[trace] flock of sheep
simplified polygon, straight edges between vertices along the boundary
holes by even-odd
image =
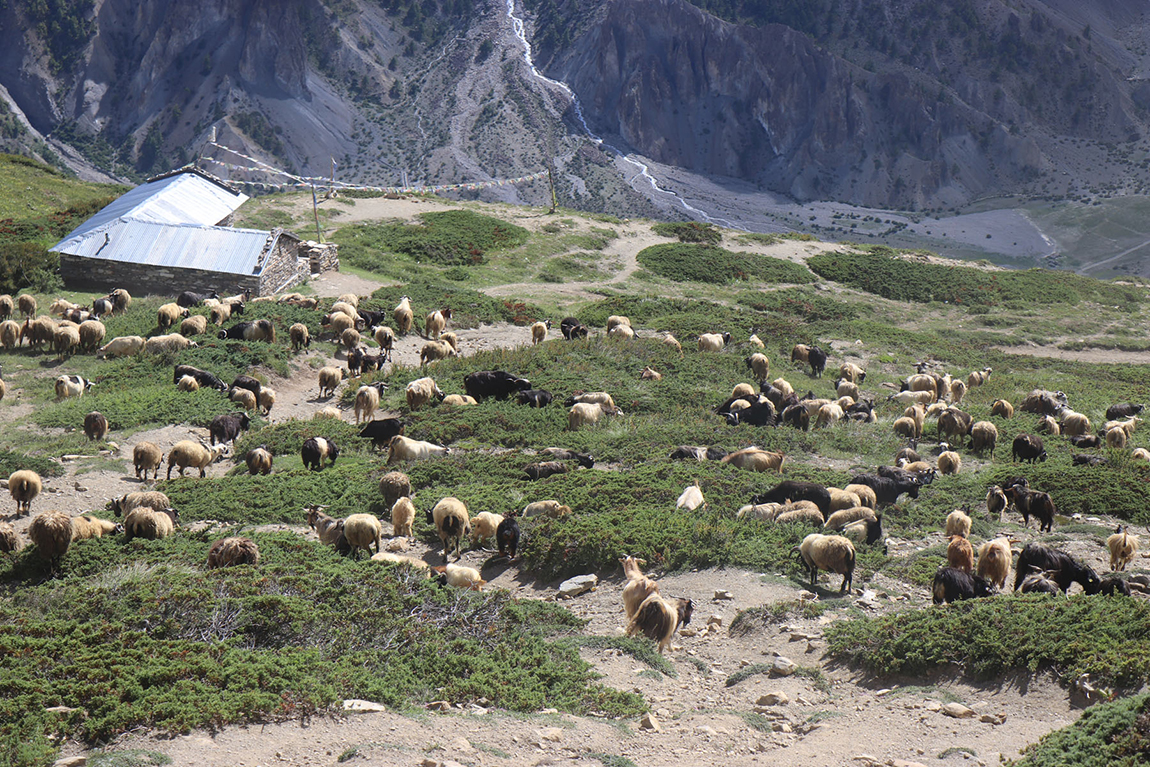
[[[842,574],[841,592],[851,589],[857,547],[883,543],[881,508],[905,493],[914,499],[935,477],[962,471],[962,456],[954,447],[967,442],[973,454],[995,453],[999,434],[993,421],[974,421],[961,407],[964,397],[989,379],[991,368],[970,373],[965,379],[931,372],[923,364],[885,401],[903,409],[890,427],[909,442],[891,465],[858,475],[840,489],[786,479],[756,496],[737,513],[740,519],[814,526],[794,551],[814,586],[820,570]],[[79,350],[119,356],[187,348],[214,323],[221,339],[274,342],[277,330],[269,320],[244,321],[224,330],[221,325],[243,312],[251,296],[186,293],[158,310],[158,328],[181,331],[151,338],[117,337],[105,344],[100,314],[127,311],[132,297],[118,289],[88,308],[57,301],[51,309],[62,318],[36,317],[34,298],[0,296],[0,344],[50,343],[61,357]],[[746,366],[759,386],[740,382],[715,412],[731,424],[827,428],[842,420],[877,423],[875,400],[861,392],[867,371],[850,361],[839,365],[834,399],[798,394],[784,377],[772,379],[762,340],[752,334]],[[494,539],[501,556],[517,559],[520,533],[516,517],[561,516],[572,511],[557,500],[535,501],[519,514],[470,513],[463,501],[442,498],[427,514],[443,544],[444,565],[433,569],[444,584],[480,589],[486,582],[478,570],[458,564],[466,536],[476,545]],[[360,309],[356,295],[341,295],[321,323],[347,354],[347,369],[328,365],[317,372],[320,396],[332,396],[345,379],[382,366],[390,357],[396,338],[412,331],[414,316],[407,296],[391,311],[392,329],[384,312]],[[116,499],[110,505],[124,524],[50,511],[35,518],[27,534],[55,569],[70,542],[123,530],[126,537],[162,538],[172,534],[180,520],[164,494],[146,490]],[[211,443],[183,439],[168,451],[168,479],[173,468],[200,470],[223,458],[250,421],[247,411],[271,411],[276,393],[251,376],[238,376],[230,386],[209,371],[177,364],[172,383],[185,392],[208,386],[227,394],[241,409],[215,418],[210,427]],[[935,602],[989,595],[1005,586],[1014,559],[1009,539],[983,542],[976,553],[969,539],[970,517],[957,510],[946,519],[947,563],[935,576],[932,593]],[[1063,393],[1035,390],[1017,408],[1042,416],[1037,432],[1068,435],[1074,445],[1124,447],[1140,421],[1141,406],[1115,405],[1101,433],[1095,436],[1089,418],[1070,409]],[[430,375],[411,381],[404,397],[411,412],[435,404],[464,407],[511,397],[524,406],[546,407],[554,396],[512,373],[478,370],[464,378],[465,394],[446,395]],[[665,649],[676,629],[690,619],[691,601],[662,598],[654,581],[641,573],[639,559],[625,558],[624,604],[629,633],[647,635]],[[1076,580],[1088,593],[1129,591],[1128,581],[1102,578],[1065,554],[1032,542],[1019,554],[1014,590],[1063,592]],[[451,448],[405,437],[401,419],[375,417],[387,384],[378,382],[357,388],[353,410],[362,435],[388,448],[387,465],[446,456]],[[366,550],[372,559],[428,567],[424,562],[384,549],[382,522],[368,513],[334,520],[319,507],[307,508],[307,521],[322,541],[351,556]],[[992,515],[1014,507],[1027,525],[1031,515],[1048,531],[1056,514],[1052,499],[1021,477],[991,489],[986,502]],[[671,459],[718,460],[744,470],[782,473],[785,454],[752,446],[729,452],[715,447],[679,446]],[[409,477],[393,470],[379,483],[396,538],[410,537],[415,513]],[[621,413],[609,392],[576,392],[566,399],[568,430],[579,430]],[[458,336],[446,329],[452,310],[445,308],[427,314],[421,367],[458,354]],[[250,539],[230,538],[216,542],[208,559],[213,566],[258,562],[259,551]],[[525,469],[531,480],[570,470],[572,459],[589,468],[594,459],[562,448],[546,448],[546,460]],[[300,446],[303,466],[317,470],[337,461],[341,449],[328,437],[311,437]],[[27,514],[42,485],[33,471],[14,472],[7,483],[19,514]],[[158,446],[142,441],[132,454],[137,477],[156,479],[165,455]],[[1121,528],[1109,540],[1112,569],[1123,570],[1138,549],[1138,538]],[[1015,461],[1046,460],[1042,438],[1036,433],[1016,436],[1011,449]],[[814,378],[823,375],[829,356],[819,347],[799,344],[792,349],[791,362],[809,365]],[[929,419],[936,419],[939,445],[935,467],[915,452]],[[56,380],[57,398],[79,397],[93,385],[81,377],[64,375]],[[250,474],[270,474],[273,455],[262,445],[244,455]],[[732,340],[729,332],[700,334],[698,353],[721,353]],[[636,337],[629,318],[612,315],[606,323],[606,337],[625,340]],[[690,511],[707,504],[698,482],[685,489],[676,506]],[[84,430],[90,439],[103,439],[108,421],[95,411],[85,418]],[[573,341],[591,334],[584,324],[569,316],[559,324],[564,338]],[[293,350],[311,346],[308,326],[298,322],[287,329]],[[0,551],[13,551],[20,543],[10,525],[0,523]],[[271,300],[318,308],[316,300],[291,293]],[[999,399],[991,406],[992,417],[1012,418],[1013,404]],[[551,322],[530,326],[532,344],[545,342]],[[682,355],[680,341],[664,332],[660,340]],[[362,342],[368,328],[379,349],[374,355]],[[662,374],[647,366],[639,377],[659,381]],[[194,305],[207,305],[211,316],[188,315]],[[18,308],[26,316],[23,326],[7,318]],[[327,407],[319,415],[340,418],[339,410]],[[1140,449],[1134,454],[1150,461],[1150,453]]]

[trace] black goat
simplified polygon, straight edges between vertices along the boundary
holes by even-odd
[[[932,590],[933,604],[950,603],[958,600],[992,596],[997,593],[996,587],[989,581],[977,575],[969,574],[962,570],[951,567],[944,566],[938,568],[933,579]]]
[[[1019,590],[1027,576],[1036,573],[1048,572],[1061,591],[1065,593],[1073,582],[1078,582],[1087,594],[1096,594],[1101,590],[1102,584],[1098,576],[1092,568],[1081,564],[1064,552],[1053,549],[1039,543],[1031,542],[1026,545],[1019,557],[1016,567],[1015,590]]]

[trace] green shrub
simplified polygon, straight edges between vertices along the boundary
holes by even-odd
[[[1136,688],[1150,679],[1150,649],[1143,640],[1150,629],[1150,606],[1127,597],[1051,598],[1047,595],[1009,595],[912,610],[875,618],[863,618],[836,623],[827,627],[828,651],[835,657],[876,674],[920,675],[954,663],[979,679],[997,676],[1012,670],[1036,671],[1052,667],[1062,678],[1071,679],[1088,672],[1102,684]]]
[[[1143,301],[1142,291],[1133,286],[1122,286],[1077,275],[1071,272],[1034,269],[1023,271],[988,271],[966,266],[926,263],[900,258],[892,248],[882,246],[845,252],[826,252],[813,256],[806,261],[811,270],[825,278],[894,300],[926,303],[937,301],[968,305],[995,305],[1014,300],[1043,304],[1076,304],[1082,301],[1094,301],[1112,305],[1134,307]]]
[[[692,222],[666,222],[656,223],[652,228],[655,233],[661,236],[677,238],[680,242],[689,243],[701,243],[711,245],[718,245],[722,239],[722,234],[712,224],[690,221]]]
[[[38,456],[32,456],[8,450],[0,450],[0,478],[6,478],[15,471],[22,469],[26,469],[34,471],[42,477],[51,477],[60,476],[64,473],[61,465],[54,461]]]
[[[457,285],[439,285],[423,282],[416,282],[407,285],[380,288],[373,293],[370,301],[360,303],[361,308],[391,311],[404,295],[410,298],[415,316],[415,326],[417,330],[422,327],[423,317],[433,309],[450,307],[453,313],[451,324],[457,328],[474,328],[482,324],[508,322],[520,325],[528,325],[547,316],[542,309],[526,303],[495,298]]]
[[[1037,742],[1026,747],[1020,760],[1005,762],[1014,767],[1134,767],[1147,764],[1150,759],[1150,694],[1145,693],[1116,701],[1096,705],[1086,710],[1074,724],[1048,734]]]
[[[341,228],[333,238],[341,246],[341,258],[346,258],[351,265],[379,272],[387,252],[403,254],[416,262],[444,265],[471,265],[484,263],[484,254],[490,251],[513,248],[526,242],[530,233],[521,227],[495,218],[464,210],[421,213],[421,224],[413,225],[398,223],[378,225],[359,224]]]
[[[807,283],[817,280],[809,270],[792,262],[751,253],[729,251],[712,245],[683,243],[652,245],[638,253],[637,261],[652,272],[676,281],[693,281],[722,284],[743,280],[754,280],[766,282]]]

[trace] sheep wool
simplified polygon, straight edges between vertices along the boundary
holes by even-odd
[[[207,568],[212,569],[242,565],[256,566],[259,562],[259,552],[257,544],[249,538],[243,537],[229,537],[214,542],[210,548],[207,558]]]
[[[33,519],[28,529],[29,540],[35,545],[40,557],[50,563],[53,571],[57,570],[61,559],[68,550],[72,541],[72,521],[67,513],[55,509],[40,514]]]

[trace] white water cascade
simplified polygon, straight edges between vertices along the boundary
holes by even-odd
[[[533,76],[555,89],[562,91],[570,100],[576,116],[584,132],[596,144],[638,170],[627,182],[634,190],[636,180],[642,179],[649,185],[652,193],[671,196],[686,211],[708,222],[729,223],[719,219],[714,219],[703,211],[692,206],[677,193],[659,186],[655,178],[650,174],[648,165],[608,144],[591,130],[586,121],[578,98],[571,87],[563,82],[546,77],[536,67],[533,61],[532,48],[526,36],[524,21],[514,14],[514,0],[506,0],[507,8],[507,16],[512,23],[514,34],[523,46],[523,58]]]

